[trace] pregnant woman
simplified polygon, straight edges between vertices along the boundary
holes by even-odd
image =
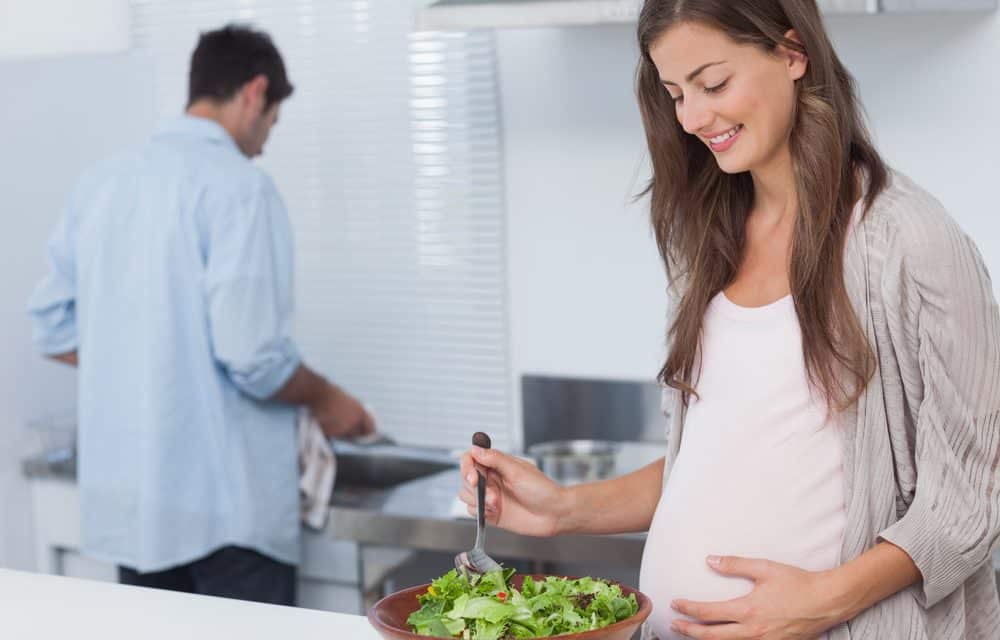
[[[590,484],[561,488],[528,463],[496,451],[473,449],[463,457],[462,500],[474,506],[474,462],[490,470],[487,517],[497,526],[528,535],[648,531],[640,587],[655,603],[646,637],[715,639],[994,640],[1000,636],[1000,602],[988,558],[1000,532],[1000,324],[989,278],[976,248],[931,196],[884,164],[868,138],[850,76],[832,49],[814,0],[647,0],[639,18],[637,90],[653,169],[648,189],[653,229],[666,267],[672,299],[667,358],[660,373],[669,425],[666,458],[627,476]]]

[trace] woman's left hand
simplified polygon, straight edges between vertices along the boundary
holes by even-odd
[[[709,558],[709,566],[722,575],[749,578],[755,582],[755,588],[745,597],[722,602],[698,602],[678,599],[671,603],[672,608],[698,621],[675,620],[673,632],[700,640],[813,640],[822,633],[841,622],[840,612],[836,609],[828,572],[810,572],[795,567],[765,560],[730,557],[719,557],[716,564]]]

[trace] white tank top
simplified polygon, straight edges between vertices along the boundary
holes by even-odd
[[[701,374],[695,385],[700,398],[692,398],[687,412],[681,447],[662,494],[647,539],[641,569],[640,590],[652,598],[654,609],[648,623],[652,633],[664,640],[679,638],[669,628],[678,614],[669,607],[672,600],[720,601],[747,595],[754,584],[746,579],[720,576],[704,561],[709,554],[768,559],[814,571],[834,568],[838,564],[845,523],[841,438],[836,420],[828,420],[825,404],[807,382],[799,327],[791,296],[759,308],[740,307],[720,292],[707,308],[703,329]]]

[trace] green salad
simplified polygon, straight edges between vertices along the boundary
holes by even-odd
[[[508,640],[516,638],[540,638],[602,628],[628,618],[637,612],[638,604],[634,595],[624,596],[620,586],[589,577],[574,579],[548,577],[543,581],[535,581],[529,576],[525,576],[520,592],[509,584],[515,569],[506,569],[468,578],[454,570],[433,581],[426,593],[418,597],[421,608],[410,615],[407,621],[415,633],[428,636],[469,640]]]

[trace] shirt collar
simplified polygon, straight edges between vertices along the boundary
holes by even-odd
[[[191,136],[231,147],[234,151],[241,152],[229,133],[222,125],[215,121],[207,118],[186,115],[163,121],[155,130],[154,137],[181,135]]]

